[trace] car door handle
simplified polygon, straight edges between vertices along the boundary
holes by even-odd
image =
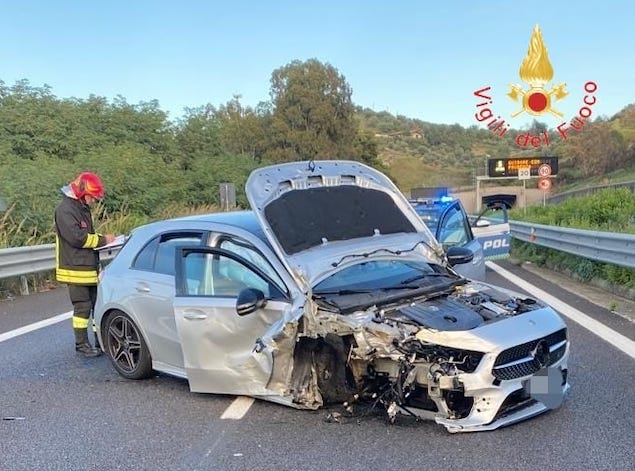
[[[207,315],[201,311],[197,310],[189,310],[184,313],[183,317],[186,319],[191,320],[202,320],[207,319]]]
[[[150,292],[150,288],[147,285],[143,284],[138,284],[135,288],[138,292],[142,292],[145,293]]]

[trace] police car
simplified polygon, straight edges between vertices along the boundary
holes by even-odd
[[[468,279],[485,280],[485,260],[497,259],[509,256],[510,246],[510,227],[508,222],[507,213],[508,204],[495,199],[486,202],[486,209],[475,218],[470,218],[459,200],[446,194],[442,194],[426,198],[409,199],[412,206],[447,252],[452,247],[463,247],[472,252],[473,256],[470,262],[454,266],[455,270]]]
[[[515,195],[494,194],[483,198],[484,209],[476,218],[470,218],[473,233],[482,246],[485,260],[491,260],[505,258],[510,255],[511,239],[510,226],[508,216],[508,211],[515,203]]]

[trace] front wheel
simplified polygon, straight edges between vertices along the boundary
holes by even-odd
[[[152,362],[150,353],[148,348],[139,329],[128,315],[120,311],[115,311],[107,319],[105,331],[105,349],[109,356],[114,367],[120,375],[126,378],[135,380],[149,378],[152,374]]]

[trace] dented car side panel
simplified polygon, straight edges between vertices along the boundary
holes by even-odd
[[[482,316],[482,324],[468,330],[440,330],[414,324],[404,314],[416,306],[438,305],[439,300],[416,299],[379,310],[374,306],[347,314],[326,310],[307,293],[297,296],[293,302],[269,302],[266,307],[244,317],[236,316],[231,300],[200,297],[176,296],[175,312],[184,350],[188,378],[193,391],[250,395],[302,409],[316,409],[328,403],[362,401],[375,398],[393,421],[400,412],[435,420],[452,432],[486,430],[525,419],[548,409],[525,394],[527,378],[536,371],[499,381],[494,375],[498,368],[514,368],[533,353],[529,350],[521,354],[522,358],[509,359],[513,366],[495,365],[501,353],[565,329],[564,323],[550,308],[532,300],[515,300],[487,285],[473,283],[458,287],[449,299],[458,305],[462,304]],[[550,361],[548,350],[540,368],[549,368],[561,375],[567,370],[568,344],[565,340],[565,349],[557,359]],[[503,414],[505,401],[516,393],[518,410]],[[564,396],[569,388],[565,381],[560,390],[554,393]],[[519,314],[510,305],[522,306],[527,311]],[[411,394],[418,398],[414,401],[408,401]],[[555,340],[553,348],[560,346]]]

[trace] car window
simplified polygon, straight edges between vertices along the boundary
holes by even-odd
[[[443,211],[441,208],[435,206],[419,205],[415,206],[415,210],[420,217],[433,234],[436,234],[438,227],[439,220]]]
[[[185,285],[185,293],[191,295],[229,297],[238,297],[239,292],[247,288],[253,288],[262,291],[268,299],[282,299],[284,295],[279,288],[242,263],[227,256],[219,254],[193,252],[187,254],[184,261]]]
[[[496,207],[491,208],[487,208],[483,210],[475,224],[476,225],[487,225],[507,223],[508,221],[508,214],[506,208]]]
[[[446,249],[449,247],[458,245],[459,246],[464,245],[472,239],[470,230],[465,216],[460,207],[455,205],[449,209],[444,216],[440,226],[439,237],[439,242],[441,242]]]
[[[314,293],[343,290],[378,290],[390,287],[398,286],[405,280],[421,274],[436,274],[435,268],[426,262],[397,260],[382,260],[376,261],[362,262],[345,268],[331,275],[317,284],[313,287]]]
[[[203,233],[180,233],[164,234],[150,241],[139,253],[135,259],[132,267],[136,269],[171,275],[175,275],[175,256],[176,248],[188,245],[200,245]]]
[[[266,274],[284,291],[284,283],[270,263],[256,248],[245,242],[229,239],[223,239],[219,245],[222,248],[236,254],[252,263]]]
[[[159,241],[159,237],[156,237],[147,244],[144,247],[137,255],[132,264],[132,268],[145,271],[152,271],[154,266],[154,261],[157,248]]]
[[[496,205],[492,205],[483,211],[474,222],[472,225],[472,232],[483,248],[483,252],[485,260],[491,260],[505,258],[510,255],[511,245],[511,240],[510,227],[508,218],[507,207],[501,204]]]

